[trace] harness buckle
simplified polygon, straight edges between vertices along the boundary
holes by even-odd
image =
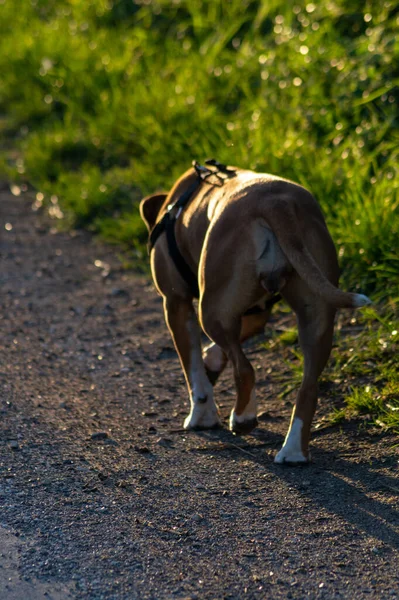
[[[165,213],[158,223],[154,226],[149,235],[148,251],[151,251],[160,235],[165,231],[168,233],[169,243],[169,249],[171,253],[171,247],[177,246],[173,240],[173,226],[184,208],[201,184],[205,182],[212,186],[222,187],[226,179],[231,177],[236,174],[234,170],[228,168],[214,159],[209,159],[204,162],[214,168],[211,168],[201,165],[195,160],[191,163],[197,174],[197,179],[175,202],[168,205]],[[178,249],[173,251],[175,262],[183,263],[183,259],[177,257],[178,253]],[[184,267],[180,266],[179,270],[184,270],[186,275],[185,279],[187,279],[189,269]],[[217,180],[207,181],[212,176]]]
[[[217,170],[217,172],[221,172],[227,174],[225,175],[232,176],[236,174],[236,172],[232,169],[228,169],[226,165],[219,162],[216,159],[213,158],[205,160],[205,164],[207,165],[214,166]]]

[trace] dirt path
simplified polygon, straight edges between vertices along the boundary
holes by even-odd
[[[399,491],[397,439],[352,427],[319,429],[313,438],[313,465],[304,469],[281,468],[271,462],[287,428],[291,396],[285,402],[277,397],[282,384],[272,380],[274,372],[284,377],[280,355],[261,352],[259,338],[248,349],[257,372],[262,424],[251,437],[235,438],[227,430],[200,434],[182,432],[181,424],[188,407],[181,371],[162,318],[161,303],[147,279],[122,270],[113,249],[94,242],[88,234],[56,234],[40,215],[31,211],[29,201],[3,194],[0,200],[1,287],[0,390],[1,429],[0,446],[0,590],[3,599],[188,599],[371,598],[386,599],[399,598]],[[227,420],[233,397],[231,374],[228,370],[216,389],[223,417]],[[322,398],[318,419],[328,408],[328,397]]]

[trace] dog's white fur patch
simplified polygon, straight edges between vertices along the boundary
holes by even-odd
[[[199,427],[209,428],[220,424],[218,410],[213,398],[213,388],[206,374],[200,346],[197,337],[197,332],[190,322],[187,324],[191,342],[191,365],[189,374],[190,392],[190,412],[184,422],[184,428],[187,429]]]
[[[206,366],[210,371],[217,372],[221,371],[226,361],[225,355],[222,349],[217,345],[217,344],[213,343],[205,348],[203,358]]]
[[[220,420],[217,407],[214,401],[213,394],[213,388],[206,375],[204,368],[202,363],[202,373],[193,369],[191,375],[190,412],[184,422],[184,429],[190,429],[199,427],[204,428],[210,428],[220,424]],[[205,403],[203,400],[206,398]]]
[[[209,398],[205,404],[192,403],[190,412],[184,422],[184,429],[205,428],[212,428],[220,425],[220,420],[215,402]]]
[[[235,423],[242,424],[246,422],[253,421],[257,416],[257,406],[255,390],[253,389],[251,393],[250,401],[248,403],[243,412],[239,415],[236,414],[234,408],[232,411],[230,417],[229,425],[232,431]]]
[[[366,296],[362,294],[355,294],[354,306],[358,308],[359,307],[367,306],[372,304],[372,301]]]
[[[302,449],[301,438],[303,423],[302,419],[295,417],[286,437],[282,448],[273,461],[280,464],[285,463],[299,463],[308,462],[308,458],[304,456]]]
[[[198,361],[198,356],[194,356],[194,353],[192,353],[192,365],[190,371],[190,378],[191,398],[192,402],[197,403],[198,399],[207,397],[213,400],[213,388],[206,374],[202,360]]]

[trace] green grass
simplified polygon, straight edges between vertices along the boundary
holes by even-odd
[[[368,308],[355,313],[350,320],[342,321],[343,313],[336,329],[334,344],[330,359],[320,379],[321,394],[328,397],[331,403],[330,413],[323,418],[326,423],[333,425],[358,417],[385,430],[399,433],[399,372],[398,368],[399,336],[399,320],[396,313],[387,310],[384,316],[374,309]],[[303,358],[299,350],[296,327],[275,335],[264,345],[266,349],[278,348],[283,354],[283,361],[289,372],[279,377],[282,387],[281,398],[284,398],[298,388],[302,380],[303,366]]]
[[[385,305],[384,314],[394,314],[399,300],[399,112],[399,9],[394,1],[331,0],[323,2],[240,0],[32,0],[0,0],[0,130],[3,139],[0,151],[0,169],[14,186],[29,185],[37,192],[36,207],[45,206],[52,217],[65,227],[86,227],[112,241],[130,248],[135,261],[145,258],[146,231],[137,211],[140,197],[157,190],[167,190],[192,161],[213,156],[226,163],[283,175],[310,188],[320,203],[339,252],[343,288],[362,291]],[[373,313],[373,318],[361,317],[364,328],[360,334],[339,337],[340,351],[333,355],[329,376],[340,381],[344,375],[345,404],[335,419],[369,410],[375,421],[397,428],[398,383],[391,348],[398,346],[396,338],[388,333],[399,327]],[[281,343],[293,343],[295,333],[288,332]],[[300,378],[300,365],[294,379]]]
[[[323,3],[246,0],[205,0],[201,3],[190,0],[106,0],[33,0],[20,3],[1,0],[0,91],[0,125],[3,135],[2,169],[14,183],[27,182],[43,195],[45,205],[56,197],[60,210],[53,215],[69,225],[88,227],[112,240],[124,243],[142,253],[146,234],[137,212],[138,198],[157,189],[167,189],[194,157],[200,161],[212,155],[228,163],[281,174],[308,186],[320,201],[340,254],[344,285],[372,294],[374,298],[399,298],[398,234],[399,230],[398,157],[399,44],[397,40],[399,11],[392,0],[383,3],[337,0]]]
[[[353,326],[362,328],[354,334],[350,333],[350,326],[341,331],[337,340],[336,348],[332,354],[332,359],[322,378],[332,380],[338,385],[340,391],[344,390],[343,401],[343,406],[333,411],[330,417],[332,423],[358,416],[365,416],[374,424],[386,430],[392,430],[399,434],[399,374],[397,358],[399,349],[399,319],[392,313],[388,313],[383,317],[373,309],[364,309],[354,321]]]

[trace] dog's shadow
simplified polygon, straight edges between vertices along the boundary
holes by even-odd
[[[240,438],[225,430],[209,432],[195,432],[203,441],[214,442],[209,448],[201,448],[201,452],[215,453],[214,441],[222,444],[217,447],[219,455],[225,454],[226,459],[234,455],[235,460],[253,461],[277,477],[281,479],[298,493],[308,498],[317,506],[337,516],[343,521],[394,549],[399,549],[399,478],[393,474],[398,467],[398,458],[393,448],[392,455],[381,459],[374,459],[369,463],[352,461],[341,455],[339,449],[333,452],[318,447],[313,449],[312,457],[314,461],[307,467],[296,467],[273,464],[273,456],[283,441],[283,437],[270,431],[258,432],[256,436],[257,443],[251,441],[251,436]],[[392,471],[392,476],[380,472],[384,468]],[[265,452],[265,447],[271,448],[269,453]]]

